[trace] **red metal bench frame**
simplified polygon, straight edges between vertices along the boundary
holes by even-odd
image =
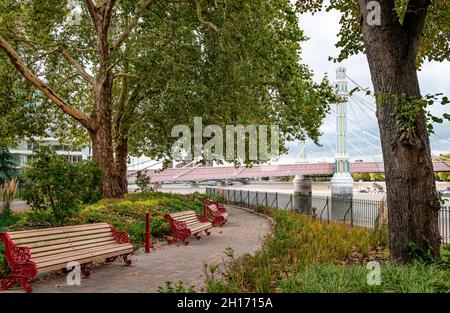
[[[202,200],[205,206],[213,204],[215,204],[220,212],[222,213],[226,213],[227,211],[225,207],[218,201],[214,201],[207,198],[202,198]]]
[[[206,205],[206,210],[210,217],[210,221],[213,225],[214,226],[218,226],[223,227],[227,220],[226,219],[223,215],[225,213],[220,212],[219,210],[217,211],[211,209],[210,206],[211,205]]]
[[[172,235],[173,239],[168,241],[169,244],[175,243],[175,242],[179,241],[183,242],[186,247],[189,243],[188,239],[192,234],[191,230],[187,227],[187,223],[183,221],[178,221],[173,218],[170,214],[171,213],[164,214],[164,218],[168,219],[172,231]],[[196,213],[197,218],[199,222],[203,223],[206,222],[203,216],[200,215]],[[205,232],[208,236],[211,234],[209,230],[207,229],[206,228]],[[197,232],[197,234],[195,234],[196,239],[199,241],[200,237]]]
[[[7,232],[0,233],[0,242],[4,242],[4,248],[6,260],[10,270],[9,276],[1,280],[0,287],[0,291],[13,287],[18,281],[24,290],[29,293],[34,289],[29,285],[29,281],[35,278],[37,273],[37,268],[35,263],[31,259],[31,250],[27,247],[19,247],[12,241]],[[119,243],[131,243],[129,234],[125,232],[120,232],[110,225],[114,239]],[[128,259],[128,254],[122,256],[126,265],[131,265],[132,261]],[[87,278],[90,273],[83,265],[82,268],[83,273]],[[118,257],[106,258],[106,262],[112,262]]]
[[[207,214],[208,212],[211,219],[210,221],[214,226],[218,226],[222,227],[226,222],[227,221],[223,215],[223,214],[227,213],[227,211],[225,207],[217,201],[214,201],[207,198],[202,198],[202,201],[204,205],[204,215],[205,219],[207,218]],[[221,214],[218,214],[209,208],[210,205],[216,205],[217,208],[220,213]]]

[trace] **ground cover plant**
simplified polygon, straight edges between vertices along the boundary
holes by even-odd
[[[220,267],[213,263],[205,266],[206,279],[205,292],[450,292],[450,274],[449,267],[444,261],[427,264],[419,260],[410,265],[399,265],[389,260],[389,252],[387,246],[387,234],[383,231],[375,232],[356,227],[352,228],[342,223],[328,223],[299,214],[283,211],[266,209],[265,213],[271,216],[275,221],[274,232],[266,241],[262,249],[254,255],[247,255],[236,259],[231,251],[226,252],[231,259]],[[367,280],[368,270],[365,265],[370,261],[378,261],[381,265],[381,285],[368,285]]]

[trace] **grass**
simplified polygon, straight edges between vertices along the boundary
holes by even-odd
[[[276,223],[273,235],[267,239],[261,251],[253,255],[246,255],[237,259],[231,256],[231,261],[225,264],[221,277],[211,271],[217,271],[217,265],[210,266],[205,269],[207,278],[205,284],[207,292],[431,292],[450,291],[450,272],[437,265],[425,265],[420,262],[406,267],[389,263],[388,256],[386,234],[382,232],[371,232],[361,228],[353,228],[341,223],[328,223],[315,220],[310,217],[283,211],[265,211],[273,217]],[[381,286],[371,286],[367,285],[367,271],[365,264],[373,259],[381,262]]]
[[[418,262],[408,266],[396,265],[394,264],[381,267],[381,285],[369,285],[367,282],[367,276],[369,272],[365,266],[338,266],[330,264],[318,264],[306,267],[304,270],[280,281],[279,286],[282,292],[309,293],[381,293],[379,292],[388,293],[421,293],[450,292],[450,273],[435,265],[427,265]]]

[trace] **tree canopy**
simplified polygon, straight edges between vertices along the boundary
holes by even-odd
[[[279,124],[286,138],[303,137],[318,138],[320,124],[327,111],[327,104],[333,96],[326,80],[321,84],[314,84],[310,70],[299,62],[300,43],[305,39],[298,26],[295,12],[288,0],[259,1],[185,1],[127,1],[112,1],[107,43],[112,52],[108,64],[113,70],[112,108],[115,144],[126,137],[132,155],[146,155],[156,158],[168,158],[173,140],[170,135],[171,127],[178,124],[192,124],[193,116],[202,116],[204,124]],[[0,10],[7,13],[1,16],[0,33],[16,51],[26,65],[67,105],[79,112],[68,119],[68,106],[64,109],[48,100],[41,101],[44,119],[38,121],[53,121],[50,125],[60,137],[87,143],[89,141],[87,119],[96,109],[92,83],[101,66],[97,36],[90,15],[89,3],[100,6],[102,2],[80,2],[82,10],[79,24],[67,23],[67,3],[55,0],[43,1],[39,0],[25,1],[0,0]],[[25,99],[37,93],[17,75],[5,61],[5,56],[1,54],[2,66],[8,69],[7,80],[17,76],[19,85],[12,89],[2,83],[2,91],[9,90],[9,98],[0,98],[2,103],[15,103],[18,113],[31,114],[25,106],[38,103]],[[28,121],[36,119],[23,116]],[[16,120],[24,120],[21,115]]]

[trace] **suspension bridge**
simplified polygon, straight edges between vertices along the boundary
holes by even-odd
[[[340,67],[336,71],[335,89],[337,94],[345,100],[341,103],[331,106],[331,115],[336,118],[336,123],[332,123],[328,117],[324,122],[324,127],[336,134],[336,144],[332,144],[330,139],[325,135],[320,138],[321,146],[305,141],[299,143],[299,156],[296,161],[289,164],[272,164],[254,165],[250,167],[218,166],[205,166],[192,163],[180,168],[169,168],[164,170],[152,169],[161,163],[151,164],[140,169],[145,171],[153,183],[191,182],[196,183],[203,181],[242,181],[264,177],[296,176],[297,181],[304,176],[332,175],[336,193],[349,193],[349,188],[354,180],[350,177],[352,173],[384,173],[384,165],[382,161],[376,159],[375,155],[381,155],[381,149],[380,138],[375,116],[375,102],[372,95],[372,102],[359,92],[349,93],[349,82],[362,91],[367,90],[346,74],[346,68]],[[434,161],[433,166],[435,172],[450,172],[450,163],[433,154]],[[129,171],[128,178],[130,185],[135,182],[137,171]],[[329,158],[330,152],[334,156],[332,161],[317,161],[321,155]],[[432,132],[431,136],[441,141],[450,141]],[[349,146],[352,153],[352,159],[361,158],[350,163]],[[310,155],[320,156],[315,158],[306,158]],[[368,157],[374,160],[365,161]],[[147,161],[137,165],[144,165]]]

